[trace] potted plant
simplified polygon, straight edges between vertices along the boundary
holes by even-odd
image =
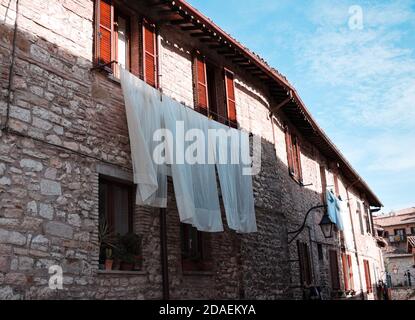
[[[132,233],[128,233],[125,235],[120,237],[121,255],[121,270],[137,270],[141,269],[142,254],[141,251],[141,238],[139,235]]]
[[[109,225],[104,217],[100,217],[99,222],[98,238],[100,251],[100,255],[103,256],[105,270],[112,270],[113,258],[113,249],[117,249],[115,244],[116,240],[112,233]]]

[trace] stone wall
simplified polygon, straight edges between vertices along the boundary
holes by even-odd
[[[127,125],[120,85],[116,80],[98,72],[91,72],[93,56],[93,0],[58,0],[54,1],[20,0],[16,55],[10,107],[9,131],[0,133],[0,298],[14,299],[55,298],[124,299],[153,299],[162,297],[159,218],[158,209],[136,207],[134,214],[134,231],[143,235],[143,268],[140,272],[126,273],[119,272],[107,273],[98,271],[98,177],[102,174],[130,181],[132,170]],[[160,60],[161,84],[163,92],[188,106],[193,107],[191,51],[200,48],[215,65],[229,68],[235,72],[238,122],[241,127],[262,138],[262,166],[260,174],[254,178],[255,205],[259,232],[251,235],[237,235],[229,230],[212,236],[213,272],[185,274],[181,266],[180,225],[171,187],[167,214],[168,266],[171,298],[190,298],[240,298],[263,299],[302,298],[296,241],[288,245],[288,232],[300,227],[308,208],[321,203],[321,181],[318,164],[328,162],[301,134],[302,153],[301,157],[305,188],[289,177],[283,123],[289,122],[281,111],[273,120],[269,116],[269,106],[275,104],[263,84],[187,35],[163,25],[160,30]],[[339,238],[325,240],[318,226],[322,211],[308,218],[307,228],[298,238],[312,249],[313,283],[322,287],[325,299],[331,297],[328,256],[328,249],[339,249]],[[15,1],[1,0],[0,17],[6,17],[0,27],[0,76],[1,80],[0,125],[5,125],[7,110],[6,99],[15,13]],[[48,267],[53,264],[62,265],[64,273],[64,291],[48,290]],[[365,246],[365,254],[375,263],[380,262],[373,239],[368,235],[356,242]],[[317,244],[323,245],[323,260],[318,259]]]

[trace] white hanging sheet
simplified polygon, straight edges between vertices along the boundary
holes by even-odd
[[[249,138],[248,133],[242,131],[227,127],[215,121],[210,121],[210,128],[217,130],[211,133],[210,138],[211,147],[215,152],[215,158],[227,220],[229,228],[235,230],[240,233],[248,233],[257,232],[255,213],[252,180],[252,175],[243,175],[243,168],[250,167],[250,163],[243,163],[250,159]]]
[[[162,103],[158,91],[121,67],[120,77],[124,96],[130,141],[134,178],[134,182],[137,186],[136,203],[139,205],[147,205],[162,208],[167,208],[167,177],[165,173],[165,169],[163,165],[157,165],[152,158],[154,149],[158,143],[153,141],[153,135],[155,131],[161,128],[162,122]]]
[[[172,148],[168,147],[167,153],[170,160],[173,160],[171,166],[176,202],[180,216],[181,222],[191,224],[200,231],[209,232],[220,232],[224,230],[222,222],[214,164],[208,164],[209,147],[207,138],[208,136],[208,119],[202,115],[188,108],[186,108],[174,100],[166,97],[165,100],[164,117],[166,129],[173,133],[174,141]],[[202,141],[203,148],[193,149],[190,148],[197,140]],[[197,129],[202,135],[191,136],[192,129]],[[196,163],[189,162],[192,158]],[[194,155],[189,157],[190,154]]]

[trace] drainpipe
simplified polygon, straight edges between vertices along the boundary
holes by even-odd
[[[12,45],[11,60],[9,68],[8,81],[6,101],[6,117],[4,126],[1,129],[2,132],[3,130],[7,132],[9,128],[10,110],[12,95],[11,93],[13,84],[14,72],[15,63],[16,49],[17,34],[18,28],[19,6],[19,0],[16,0],[16,14],[13,34]],[[5,22],[7,18],[5,15]],[[6,10],[6,14],[7,16],[7,12]]]
[[[167,245],[167,231],[166,218],[167,210],[163,208],[160,211],[160,250],[161,260],[162,282],[162,286],[163,300],[170,300],[169,293],[169,287],[168,268]]]
[[[348,204],[349,214],[352,230],[353,237],[354,243],[355,254],[358,268],[358,272],[360,285],[361,289],[361,299],[364,300],[364,295],[363,284],[362,280],[360,264],[358,251],[355,233],[353,221],[353,217],[351,209],[350,198],[349,193],[349,189],[357,183],[361,181],[361,178],[358,178],[357,180],[347,187],[346,188],[346,193]]]

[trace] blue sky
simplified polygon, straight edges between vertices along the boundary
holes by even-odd
[[[303,100],[318,122],[351,163],[385,204],[384,212],[415,206],[415,1],[328,1],[258,0],[254,1],[240,0],[189,0],[190,3],[213,20],[227,32],[265,59],[286,76],[296,88]],[[351,7],[358,5],[362,10],[362,28],[351,28],[349,23],[355,16]]]

